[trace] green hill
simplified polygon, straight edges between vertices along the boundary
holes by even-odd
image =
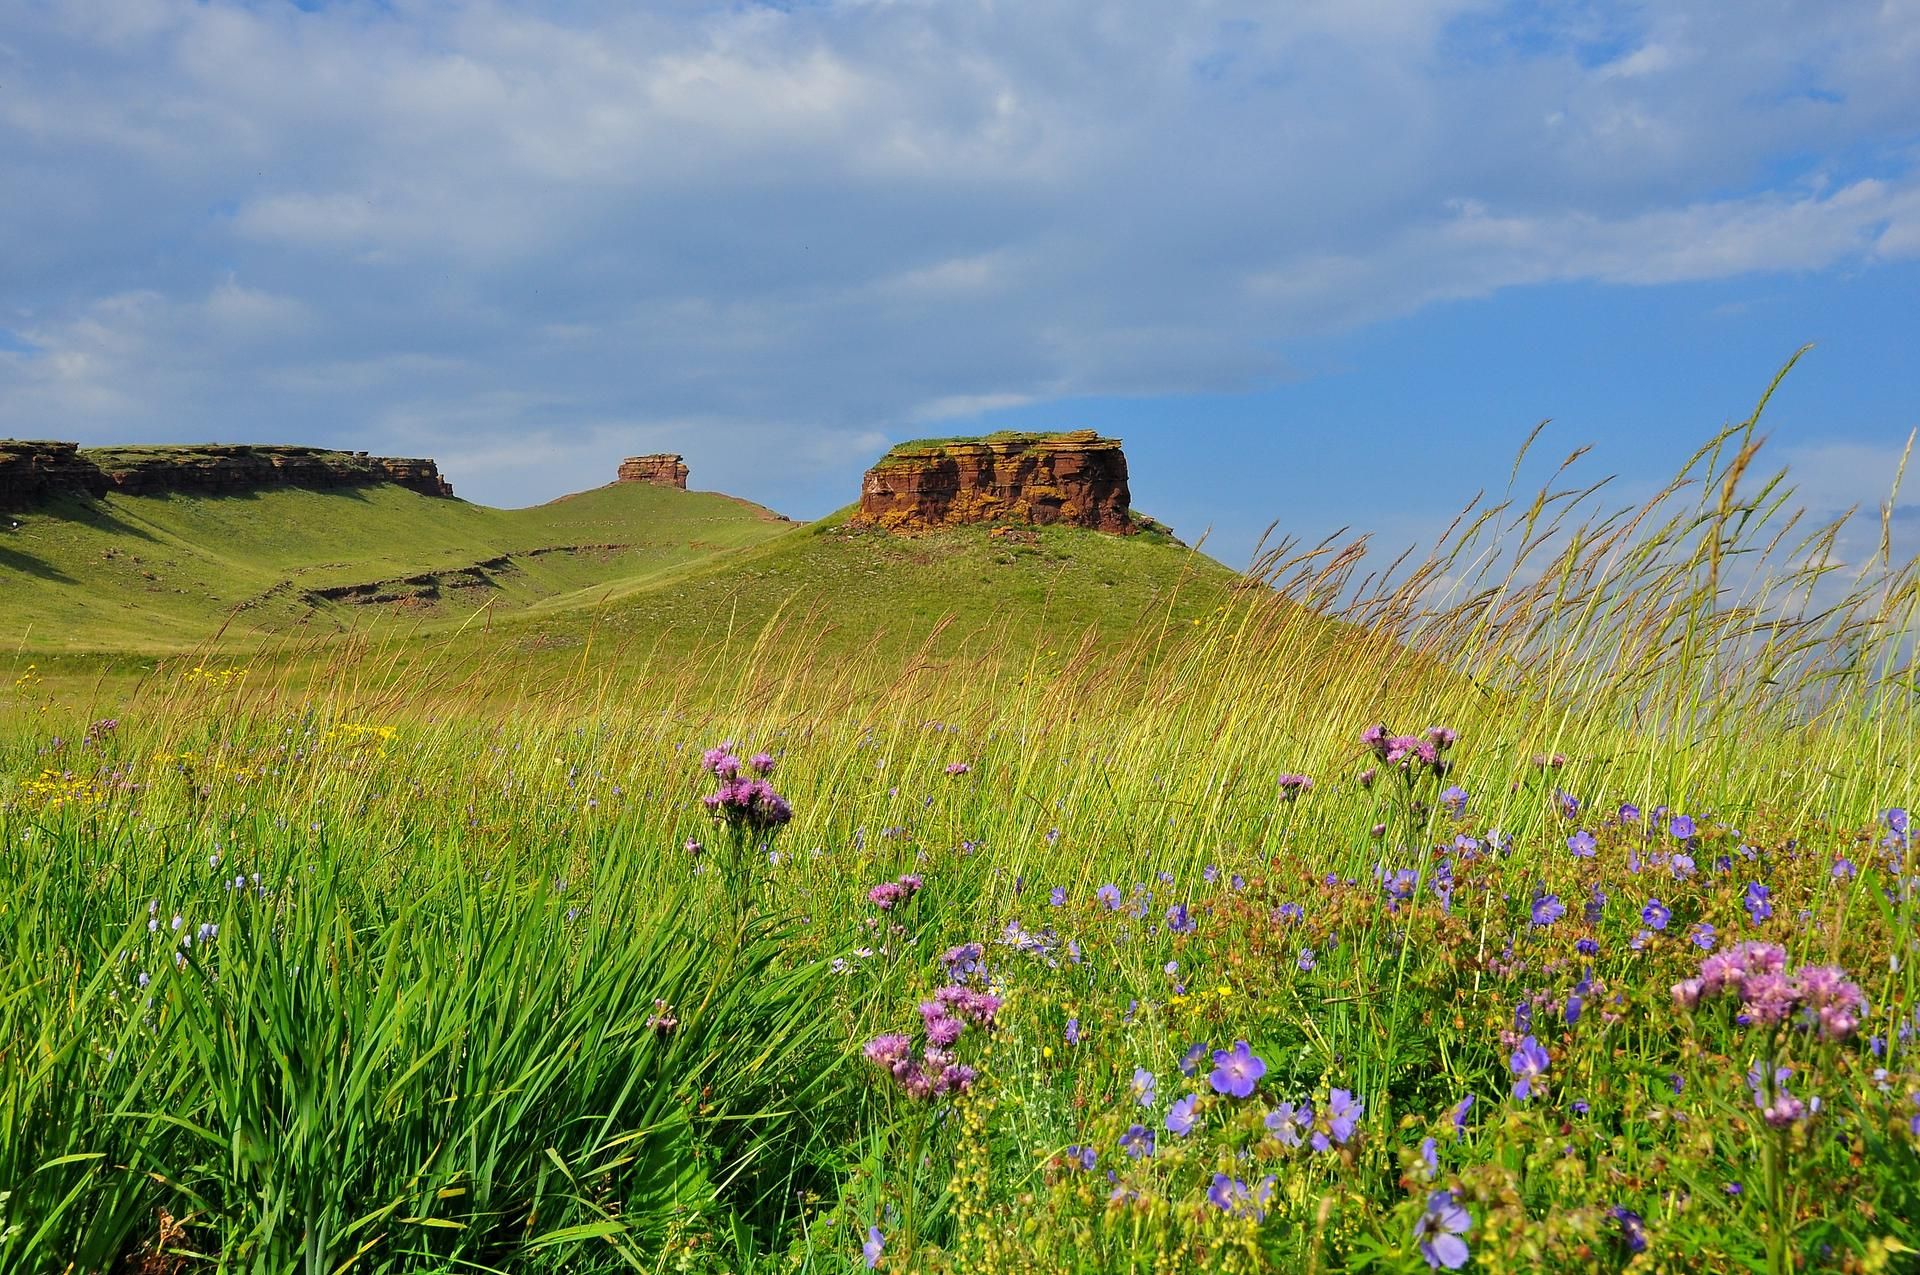
[[[597,585],[626,583],[778,536],[794,525],[758,506],[726,496],[643,484],[616,484],[527,509],[501,510],[424,495],[390,484],[338,490],[272,489],[245,495],[109,495],[97,500],[61,497],[0,522],[0,645],[23,652],[162,652],[192,647],[226,625],[226,640],[247,642],[290,633],[342,632],[383,625],[434,627],[465,622],[487,604],[498,615]]]

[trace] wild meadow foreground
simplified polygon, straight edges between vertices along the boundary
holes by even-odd
[[[982,639],[903,661],[792,623],[643,662],[588,658],[517,702],[426,690],[434,651],[343,653],[324,677],[285,678],[209,650],[107,712],[16,667],[0,782],[0,1268],[10,1271],[1567,1271],[1911,1270],[1920,1246],[1920,1066],[1915,927],[1920,868],[1905,811],[1916,784],[1912,563],[1838,571],[1735,429],[1642,511],[1592,513],[1592,492],[1496,507],[1397,577],[1360,582],[1352,553],[1281,546],[1251,586],[1199,623],[1143,614],[1127,643],[1010,650]],[[476,687],[515,671],[468,669]]]

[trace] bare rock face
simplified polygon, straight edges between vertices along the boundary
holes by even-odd
[[[131,495],[180,494],[237,494],[278,487],[334,489],[391,483],[432,497],[451,497],[454,491],[431,459],[371,457],[365,453],[296,446],[204,445],[80,449],[72,443],[0,441],[0,507],[19,509],[57,495],[98,497],[112,490]]]
[[[905,532],[972,523],[1066,524],[1126,535],[1140,528],[1130,508],[1126,461],[1119,441],[1083,430],[1063,433],[999,433],[978,438],[913,442],[895,447],[865,474],[858,524]]]
[[[619,467],[617,482],[639,482],[685,489],[690,471],[679,454],[651,454],[626,458]]]

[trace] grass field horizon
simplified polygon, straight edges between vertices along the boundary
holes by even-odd
[[[639,570],[544,579],[508,612],[225,645],[184,609],[162,618],[137,674],[109,647],[16,656],[0,734],[0,987],[0,1270],[924,1272],[1902,1270],[1920,1249],[1920,1064],[1915,964],[1920,875],[1905,816],[1919,770],[1913,641],[1920,564],[1882,555],[1841,572],[1760,445],[1758,412],[1709,438],[1673,483],[1630,509],[1570,476],[1469,510],[1443,540],[1377,571],[1362,542],[1280,540],[1240,573],[1170,539],[1047,527],[1010,540],[976,527],[901,538],[831,519],[769,531],[715,511],[710,554],[678,523]],[[475,511],[475,528],[374,578],[506,544],[507,524]],[[512,535],[584,534],[612,505],[558,511]],[[38,621],[114,627],[62,601],[54,580],[35,593]],[[246,570],[291,572],[263,543]]]

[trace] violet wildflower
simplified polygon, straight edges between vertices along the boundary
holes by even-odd
[[[1118,1145],[1130,1158],[1136,1159],[1152,1154],[1154,1147],[1154,1132],[1139,1123],[1131,1125],[1121,1136]]]
[[[1171,1105],[1164,1122],[1167,1130],[1177,1136],[1185,1137],[1189,1134],[1195,1121],[1195,1108],[1198,1098],[1198,1094],[1189,1094],[1177,1100]]]
[[[1576,941],[1575,946],[1576,951],[1582,955],[1590,957],[1597,956],[1599,952],[1599,945],[1596,940],[1584,937]]]
[[[1061,907],[1065,905],[1067,900],[1067,892],[1065,887],[1053,887],[1049,895],[1049,904],[1053,907]]]
[[[1264,1119],[1264,1125],[1271,1134],[1285,1146],[1296,1148],[1301,1144],[1302,1137],[1312,1125],[1313,1111],[1311,1104],[1304,1103],[1296,1107],[1292,1102],[1281,1102]]]
[[[1532,924],[1537,927],[1548,927],[1565,915],[1566,909],[1557,895],[1545,894],[1536,897],[1531,908],[1531,916]]]
[[[1609,901],[1609,897],[1597,884],[1592,887],[1589,899],[1584,906],[1583,913],[1585,920],[1590,924],[1598,924],[1603,917],[1605,905]]]
[[[1293,774],[1282,774],[1277,781],[1281,799],[1285,801],[1291,801],[1313,787],[1313,780],[1305,775]]]
[[[1182,1074],[1190,1077],[1196,1074],[1201,1062],[1205,1059],[1210,1052],[1209,1046],[1203,1041],[1190,1046],[1179,1065],[1179,1069]]]
[[[957,761],[946,765],[945,772],[948,776],[958,777],[970,773],[971,768],[970,764],[964,761]]]
[[[1216,1173],[1207,1195],[1210,1202],[1229,1215],[1248,1217],[1257,1222],[1265,1218],[1265,1205],[1270,1201],[1275,1178],[1270,1175],[1251,1191],[1243,1180]]]
[[[1716,944],[1716,930],[1712,924],[1705,922],[1698,922],[1690,929],[1689,936],[1691,942],[1702,950],[1711,952]]]
[[[1064,1041],[1067,1046],[1077,1046],[1081,1038],[1081,1032],[1080,1021],[1076,1018],[1069,1018],[1066,1023],[1064,1031]]]
[[[1764,884],[1756,881],[1748,884],[1744,893],[1744,905],[1753,923],[1757,925],[1772,917],[1773,911],[1770,900],[1770,892]]]
[[[1427,1136],[1422,1141],[1419,1148],[1419,1154],[1426,1167],[1426,1179],[1431,1182],[1439,1173],[1439,1160],[1437,1152],[1437,1140],[1431,1136]]]
[[[1630,1254],[1637,1254],[1645,1251],[1648,1246],[1644,1220],[1639,1214],[1623,1206],[1616,1206],[1609,1210],[1609,1215],[1619,1228],[1619,1240]]]
[[[1237,1098],[1250,1097],[1267,1068],[1263,1060],[1251,1051],[1246,1041],[1238,1040],[1231,1049],[1213,1052],[1214,1067],[1207,1080],[1215,1092]]]
[[[879,1226],[870,1226],[867,1236],[862,1248],[866,1266],[871,1270],[878,1267],[885,1250],[885,1240]]]
[[[1353,1096],[1350,1091],[1335,1088],[1330,1091],[1326,1112],[1326,1134],[1315,1133],[1312,1145],[1316,1151],[1328,1150],[1328,1139],[1334,1145],[1343,1145],[1351,1138],[1364,1111],[1364,1101]]]
[[[742,765],[740,761],[731,751],[731,745],[723,745],[704,751],[702,762],[702,768],[722,780],[731,780],[739,774]]]
[[[1317,960],[1314,950],[1310,947],[1302,947],[1297,960],[1297,968],[1303,972],[1309,972],[1315,969],[1317,965]]]
[[[1641,816],[1640,808],[1631,803],[1623,803],[1619,806],[1616,818],[1619,823],[1637,822]]]
[[[1684,841],[1695,836],[1696,832],[1695,824],[1691,817],[1684,815],[1676,815],[1671,820],[1668,828],[1670,835],[1676,839]]]
[[[1469,1247],[1461,1237],[1469,1230],[1472,1224],[1470,1214],[1455,1199],[1451,1192],[1442,1190],[1431,1193],[1425,1211],[1416,1224],[1415,1233],[1420,1253],[1432,1269],[1458,1269],[1470,1259]]]
[[[1187,906],[1183,903],[1176,903],[1168,908],[1166,914],[1166,924],[1169,931],[1175,933],[1190,933],[1197,929],[1197,924],[1190,918]]]
[[[1065,1162],[1067,1167],[1084,1172],[1093,1170],[1097,1162],[1097,1151],[1093,1146],[1069,1145],[1065,1150]]]
[[[1581,829],[1567,839],[1568,848],[1575,857],[1594,857],[1597,851],[1597,842],[1593,835],[1585,829]]]
[[[1840,857],[1835,860],[1831,872],[1831,876],[1837,879],[1852,880],[1857,874],[1857,869],[1851,860],[1845,857]]]
[[[1118,910],[1122,903],[1122,894],[1116,885],[1110,883],[1099,887],[1096,893],[1096,899],[1111,911]]]
[[[1671,919],[1671,909],[1657,898],[1650,900],[1641,913],[1642,921],[1653,930],[1664,930]]]
[[[1136,1068],[1131,1085],[1131,1094],[1139,1106],[1151,1107],[1156,1099],[1157,1079],[1153,1073],[1144,1068]]]
[[[1510,1068],[1516,1079],[1513,1089],[1513,1097],[1523,1101],[1529,1099],[1535,1091],[1535,1081],[1549,1069],[1550,1059],[1547,1050],[1531,1035],[1526,1035],[1510,1058]]]
[[[1454,1126],[1456,1139],[1465,1133],[1468,1115],[1475,1101],[1475,1094],[1467,1093],[1454,1108],[1451,1114],[1451,1121]]]
[[[1469,793],[1463,788],[1454,784],[1441,792],[1438,797],[1442,805],[1446,807],[1453,818],[1463,818],[1470,799]]]

